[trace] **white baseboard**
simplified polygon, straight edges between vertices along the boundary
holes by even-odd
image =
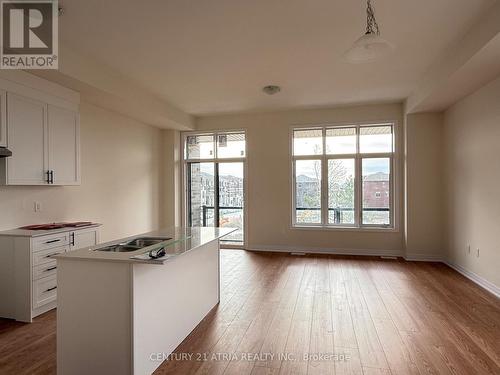
[[[403,257],[402,251],[396,250],[351,249],[349,249],[310,247],[292,246],[270,245],[252,245],[246,247],[247,250],[264,252],[268,251],[273,252],[285,252],[289,253],[294,252],[302,253],[321,254],[344,255],[375,256],[382,256]]]
[[[461,266],[445,261],[442,262],[447,265],[453,269],[469,279],[481,287],[485,289],[494,295],[498,298],[500,298],[500,288],[494,284],[473,272],[466,269]]]
[[[411,261],[432,262],[443,262],[443,257],[440,255],[416,254],[418,253],[409,253],[404,256],[405,261]]]

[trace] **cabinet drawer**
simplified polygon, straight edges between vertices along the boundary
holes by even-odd
[[[52,248],[64,246],[69,244],[69,232],[62,232],[64,233],[59,233],[51,235],[39,237],[35,237],[33,240],[33,251],[35,252],[42,251],[46,249],[50,249]]]
[[[33,267],[43,264],[45,264],[54,261],[54,259],[50,257],[54,255],[63,253],[69,250],[69,246],[62,246],[64,247],[53,248],[47,249],[33,253]]]
[[[57,272],[57,264],[55,259],[51,259],[47,262],[33,267],[33,280],[37,280],[46,277],[51,276],[55,276]]]
[[[33,282],[33,307],[38,308],[46,304],[56,300],[57,296],[57,281],[56,276],[50,276],[34,281]]]

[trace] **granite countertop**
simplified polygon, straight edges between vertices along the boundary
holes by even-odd
[[[162,264],[169,260],[224,236],[237,230],[237,228],[195,227],[172,227],[131,236],[104,243],[88,248],[84,248],[61,254],[53,257],[59,260],[80,260],[103,261],[135,263]],[[171,238],[160,243],[133,251],[126,252],[98,251],[97,249],[130,241],[139,237],[166,237]],[[156,259],[150,259],[147,255],[150,250],[165,247],[166,256]]]
[[[15,229],[0,231],[0,236],[5,236],[26,237],[37,237],[41,236],[73,231],[78,230],[82,230],[84,229],[98,227],[103,224],[98,223],[94,223],[86,226],[74,227],[66,227],[54,229],[46,230],[37,230],[19,229]]]

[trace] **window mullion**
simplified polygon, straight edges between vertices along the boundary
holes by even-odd
[[[358,155],[362,158],[368,159],[369,158],[389,158],[393,156],[393,154],[391,153],[361,153]]]
[[[193,226],[192,225],[191,201],[192,190],[191,181],[191,163],[187,163],[186,166],[186,177],[187,187],[186,191],[187,197],[187,205],[188,209],[186,213],[188,217],[187,218],[187,222],[189,227]]]
[[[392,155],[390,158],[390,166],[389,187],[389,192],[390,196],[389,203],[389,226],[395,227],[395,213],[394,208],[395,204],[394,185],[394,158]]]
[[[220,192],[219,185],[219,164],[218,162],[214,162],[214,224],[215,228],[220,226],[220,220],[219,197]]]
[[[359,226],[360,222],[359,211],[360,204],[358,203],[360,202],[359,195],[360,190],[359,185],[359,157],[355,156],[357,157],[354,160],[354,224],[355,226]]]
[[[356,130],[356,148],[355,171],[355,221],[357,226],[360,227],[362,226],[362,187],[361,168],[360,145],[360,127],[361,126],[357,125]]]
[[[297,211],[296,209],[297,205],[296,198],[296,161],[294,158],[292,161],[292,224],[295,225],[297,224],[297,219],[296,215]]]
[[[213,139],[214,159],[215,163],[217,161],[218,157],[218,133],[212,133],[214,134]]]
[[[322,163],[322,178],[321,182],[322,188],[322,200],[321,204],[322,220],[322,225],[327,225],[328,223],[328,216],[329,212],[328,201],[328,165],[327,161],[325,157],[323,157],[321,161]]]
[[[324,126],[322,129],[322,143],[321,172],[322,176],[321,177],[321,219],[322,225],[326,225],[328,222],[328,172],[326,160],[326,129]]]

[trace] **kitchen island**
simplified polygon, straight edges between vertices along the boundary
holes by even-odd
[[[151,374],[197,325],[219,301],[219,239],[235,230],[231,228],[197,228],[173,228],[151,232],[56,256],[58,285],[57,338],[57,364],[58,374]],[[166,255],[151,260],[149,254],[156,255],[159,249],[165,249]]]

